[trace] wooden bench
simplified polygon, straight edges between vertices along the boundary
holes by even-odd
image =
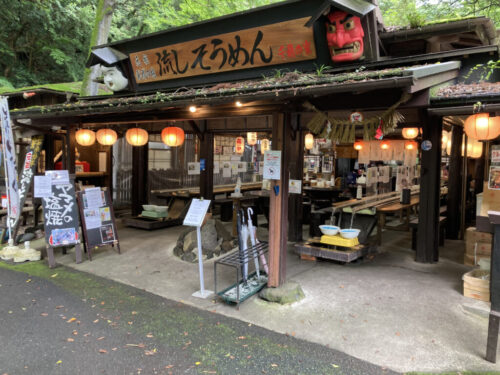
[[[444,216],[439,216],[439,236],[438,234],[439,242],[439,246],[444,246],[445,235],[446,231],[446,217]],[[411,229],[412,237],[412,249],[416,251],[417,243],[417,233],[419,220],[416,218],[412,220],[411,220],[409,225]]]

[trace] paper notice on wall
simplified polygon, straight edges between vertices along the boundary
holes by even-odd
[[[35,198],[39,198],[50,197],[52,193],[52,181],[50,176],[34,176],[34,196]]]
[[[239,162],[238,165],[238,172],[247,172],[247,163],[245,162]]]
[[[99,208],[91,208],[87,209],[84,209],[84,217],[86,228],[87,229],[93,229],[97,228],[101,226],[101,220]]]
[[[229,162],[224,162],[223,165],[223,177],[226,178],[230,178],[232,174],[231,167],[231,163]]]
[[[281,151],[275,150],[270,150],[265,152],[264,159],[264,170],[263,175],[264,179],[270,179],[279,180],[281,173]]]
[[[213,173],[215,174],[219,174],[220,172],[220,162],[218,161],[214,161],[213,169]]]
[[[302,192],[301,188],[302,182],[302,180],[296,180],[290,179],[289,182],[289,193],[292,194],[301,194]]]
[[[200,173],[200,163],[198,162],[188,162],[188,175],[199,175]]]
[[[46,176],[50,176],[53,185],[65,185],[70,183],[69,180],[69,174],[68,170],[47,170],[45,173]]]
[[[102,195],[100,187],[94,187],[96,188],[91,188],[85,189],[84,194],[86,201],[86,205],[83,207],[90,208],[98,208],[102,206],[103,206]]]
[[[231,164],[232,175],[236,175],[238,174],[238,170],[239,162],[232,161]]]

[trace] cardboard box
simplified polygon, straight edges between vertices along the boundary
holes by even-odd
[[[473,267],[478,265],[480,259],[487,258],[485,259],[490,259],[490,256],[488,255],[483,255],[477,254],[475,257],[474,254],[470,255],[468,254],[464,254],[464,264]]]
[[[490,302],[490,272],[485,270],[473,270],[464,274],[462,278],[464,282],[464,296],[477,299],[483,301]]]
[[[491,243],[483,242],[466,242],[465,245],[465,253],[469,255],[486,255],[490,256],[492,247]]]
[[[492,241],[492,234],[488,232],[485,232],[479,231],[474,227],[470,227],[466,229],[465,237],[465,241],[468,242],[473,243],[478,242],[491,243]]]

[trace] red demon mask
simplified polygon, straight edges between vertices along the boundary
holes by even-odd
[[[327,43],[329,47],[331,56],[333,62],[351,61],[359,59],[363,54],[364,46],[363,42],[364,32],[362,27],[360,18],[342,11],[335,11],[328,14],[328,21],[326,25],[327,29]]]

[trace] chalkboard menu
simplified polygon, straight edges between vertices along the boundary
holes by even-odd
[[[120,252],[118,237],[114,217],[114,213],[109,192],[98,187],[88,189],[78,192],[78,199],[83,230],[86,245],[89,255],[92,248],[107,245],[117,245],[118,252]]]
[[[51,188],[51,196],[42,198],[42,202],[44,215],[44,222],[46,241],[49,246],[53,248],[66,246],[80,243],[78,231],[79,227],[78,213],[78,209],[75,198],[75,190],[73,184],[53,184]]]

